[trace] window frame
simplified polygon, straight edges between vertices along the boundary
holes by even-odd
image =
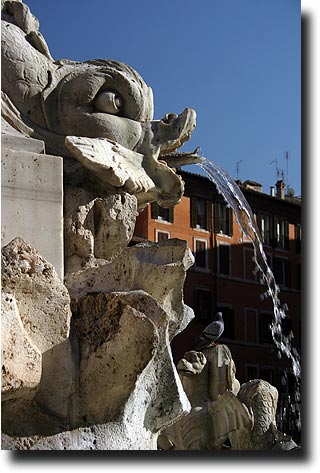
[[[211,201],[200,196],[192,196],[190,199],[190,222],[191,228],[197,231],[210,232],[212,231],[212,203]],[[198,222],[198,206],[199,202],[203,202],[204,206],[204,213],[205,211],[204,218],[205,223],[203,227]]]
[[[197,237],[193,237],[193,254],[195,259],[194,268],[197,270],[204,271],[208,271],[209,269],[209,262],[208,253],[209,243],[208,239],[204,238]],[[197,247],[196,249],[197,242],[205,243],[205,251],[204,255],[205,259],[205,266],[199,266],[198,267],[196,259],[197,261],[196,253],[197,255]]]
[[[167,240],[168,239],[172,238],[171,237],[171,232],[157,228],[155,230],[155,242],[163,241],[167,239],[162,240],[159,240],[158,236],[162,233],[163,234],[169,235],[168,236]]]
[[[214,203],[214,232],[219,235],[223,235],[229,237],[233,237],[233,212],[232,208],[227,205],[226,203],[218,201]],[[224,219],[222,219],[221,213],[222,215],[221,209],[223,209],[226,214]],[[222,220],[226,222],[227,229],[221,227],[225,227],[221,224]]]
[[[274,366],[270,365],[260,365],[259,370],[259,376],[262,380],[263,379],[273,386],[275,385],[276,381],[276,371]],[[264,373],[261,373],[264,371],[268,371],[272,374],[271,377],[272,379],[270,380],[266,379],[266,377]]]
[[[253,344],[257,344],[259,341],[259,334],[258,313],[258,308],[244,307],[243,311],[244,315],[244,341],[247,343]],[[248,335],[248,316],[249,318],[248,312],[254,312],[255,324],[255,334],[254,341],[250,341]]]
[[[286,257],[285,257],[274,255],[273,260],[273,267],[272,269],[276,282],[280,287],[289,288],[291,287],[291,279],[290,264],[290,260]],[[282,280],[280,280],[280,279],[277,265],[281,262],[283,263],[282,270]]]
[[[210,288],[202,286],[198,286],[194,288],[193,296],[194,304],[193,303],[193,308],[195,315],[196,320],[202,323],[207,324],[208,324],[213,321],[214,309],[213,291]],[[199,316],[200,312],[198,309],[199,309],[197,296],[200,292],[204,293],[205,292],[208,296],[210,298],[211,310],[211,315],[207,315],[209,316],[205,318]]]
[[[175,223],[174,222],[174,207],[169,208],[165,208],[158,205],[157,202],[152,202],[151,205],[151,218],[162,223],[169,224]],[[167,218],[167,219],[158,214],[162,211],[166,211],[168,213]]]
[[[231,272],[232,267],[231,262],[231,244],[227,242],[217,241],[217,246],[216,244],[217,252],[216,262],[217,266],[217,273],[218,275],[231,276],[232,274],[232,270]],[[221,246],[228,247],[229,249],[229,271],[228,273],[224,273],[220,271],[220,248]]]
[[[270,334],[270,340],[266,341],[263,339],[262,328],[263,330],[262,323],[262,316],[267,316],[271,318],[270,323],[273,319],[273,313],[272,311],[264,310],[260,310],[258,314],[258,318],[259,324],[258,326],[259,338],[258,340],[259,344],[266,346],[270,346],[274,345],[271,332],[267,326],[268,333]]]
[[[245,363],[244,367],[245,369],[245,382],[249,382],[251,380],[255,379],[259,379],[259,364],[257,363]],[[256,370],[256,378],[249,378],[248,373],[248,368],[255,368]]]
[[[302,225],[299,223],[295,225],[295,236],[296,248],[296,252],[297,254],[301,254],[301,250],[302,232]]]
[[[288,251],[289,247],[289,223],[285,218],[277,216],[274,216],[273,223],[273,247],[280,250],[287,251]],[[279,234],[278,231],[278,224],[279,226]],[[283,223],[283,227],[282,229],[282,225]]]
[[[235,309],[232,304],[224,303],[219,303],[218,301],[216,308],[216,312],[222,312],[222,313],[224,317],[225,327],[225,331],[222,333],[221,338],[230,341],[235,341],[237,340],[236,335],[236,318]],[[226,329],[226,326],[229,330],[231,327],[230,322],[229,320],[229,325],[224,312],[224,311],[229,310],[232,314],[233,320],[232,318],[233,330],[233,337],[227,337],[225,333]]]
[[[272,215],[267,213],[259,212],[256,216],[256,221],[258,225],[259,230],[263,245],[272,247],[273,235],[273,217]],[[269,229],[264,232],[262,228],[262,223],[266,220],[268,220]],[[267,233],[267,238],[265,237],[265,233]]]

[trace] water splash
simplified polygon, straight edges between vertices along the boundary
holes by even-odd
[[[278,357],[281,357],[281,353],[285,354],[290,361],[296,385],[295,394],[295,398],[292,407],[297,414],[296,424],[299,430],[301,426],[300,411],[299,405],[300,401],[300,380],[301,376],[300,359],[298,351],[293,347],[291,342],[293,337],[292,332],[287,336],[282,333],[282,321],[287,317],[286,313],[287,307],[281,305],[279,297],[280,290],[275,280],[273,273],[269,267],[258,228],[251,209],[241,190],[231,176],[222,168],[217,164],[211,161],[206,158],[202,158],[202,162],[197,164],[205,171],[210,179],[216,186],[218,193],[222,195],[227,204],[231,207],[236,217],[238,223],[244,233],[252,242],[254,250],[254,260],[259,271],[261,272],[263,281],[266,283],[268,290],[261,297],[272,297],[274,317],[270,327],[273,340],[278,350]]]

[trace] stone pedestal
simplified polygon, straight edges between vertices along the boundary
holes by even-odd
[[[43,142],[17,135],[7,133],[2,135],[1,172],[2,196],[1,221],[1,245],[4,246],[16,237],[21,237],[39,251],[53,265],[62,281],[63,278],[63,161],[61,157],[42,154],[44,149]],[[30,152],[26,145],[30,145]]]

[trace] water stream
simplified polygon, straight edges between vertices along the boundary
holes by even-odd
[[[292,401],[292,409],[296,415],[296,424],[299,430],[301,422],[300,415],[300,380],[301,376],[300,359],[298,351],[292,345],[293,334],[291,331],[288,335],[284,335],[282,329],[282,321],[287,317],[286,313],[287,307],[281,305],[279,297],[280,290],[275,280],[273,273],[268,265],[261,238],[260,233],[251,209],[241,190],[231,176],[222,168],[217,164],[211,161],[206,158],[202,158],[202,162],[197,164],[205,171],[209,178],[215,185],[218,192],[222,195],[228,206],[231,207],[241,228],[244,233],[252,242],[254,250],[254,259],[256,264],[257,270],[261,272],[262,278],[268,289],[261,297],[271,297],[273,304],[273,318],[270,328],[273,340],[278,350],[278,358],[284,353],[290,361],[291,366],[295,381],[295,393]]]

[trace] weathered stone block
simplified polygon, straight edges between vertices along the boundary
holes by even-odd
[[[1,245],[5,245],[16,237],[23,238],[39,251],[50,263],[54,265],[61,281],[63,278],[63,165],[61,157],[2,148],[2,174],[1,178],[2,188],[2,230]]]
[[[2,386],[1,393],[2,401],[18,398],[29,398],[34,396],[41,377],[41,353],[30,339],[22,323],[14,296],[11,294],[3,292],[1,304],[2,317],[1,322],[1,340],[2,356],[1,360],[2,366]]]
[[[67,290],[60,280],[53,266],[42,257],[28,244],[20,238],[16,238],[2,249],[2,288],[4,292],[8,292],[14,295],[22,322],[23,326],[31,340],[42,353],[65,340],[69,334],[71,312],[69,307],[70,301],[69,295]]]
[[[109,292],[141,290],[151,295],[170,316],[169,327],[169,333],[170,339],[185,328],[194,316],[192,309],[183,303],[183,287],[187,270],[195,261],[186,241],[171,239],[158,243],[146,242],[127,248],[109,264],[102,260],[97,262],[94,266],[86,268],[76,273],[66,274],[65,283],[72,297],[83,296],[91,292]]]

